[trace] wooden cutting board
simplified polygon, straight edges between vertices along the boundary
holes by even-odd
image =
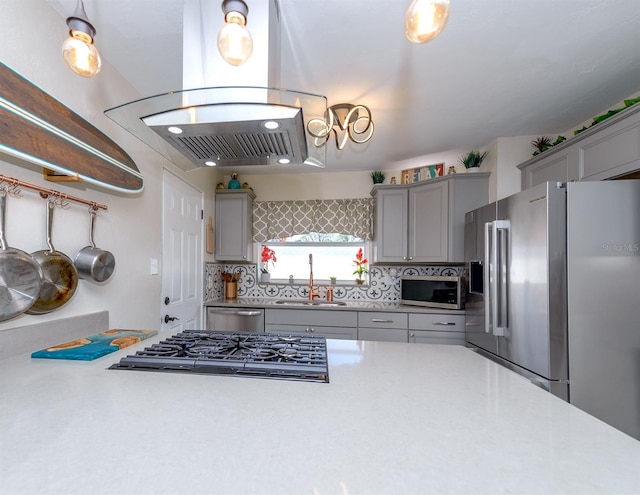
[[[134,330],[112,329],[103,332],[46,348],[32,353],[31,358],[60,359],[90,361],[137,343],[157,334],[157,331],[149,330]]]
[[[105,134],[67,107],[0,62],[0,151],[37,164],[54,171],[74,175],[83,180],[101,185],[108,184],[111,189],[131,193],[141,191],[143,187],[143,178],[136,165],[129,155]]]

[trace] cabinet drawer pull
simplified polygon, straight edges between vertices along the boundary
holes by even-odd
[[[373,318],[372,317],[371,322],[376,323],[393,323],[394,321],[394,320],[378,318]]]
[[[433,325],[450,326],[454,326],[457,324],[453,322],[439,322],[435,321],[437,322],[432,322]]]

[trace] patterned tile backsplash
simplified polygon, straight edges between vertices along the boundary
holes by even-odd
[[[334,299],[394,302],[400,300],[400,277],[406,275],[436,275],[453,276],[463,274],[464,266],[424,266],[370,265],[369,284],[364,286],[348,285],[334,285]],[[204,297],[206,301],[224,297],[224,284],[221,279],[222,272],[240,272],[240,279],[238,285],[238,297],[256,298],[303,299],[308,297],[308,287],[304,283],[260,284],[259,279],[257,265],[253,264],[242,264],[206,263],[205,270],[205,284]],[[320,285],[320,297],[325,298],[325,285]]]

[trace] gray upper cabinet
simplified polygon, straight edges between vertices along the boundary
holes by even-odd
[[[578,180],[578,149],[569,147],[547,156],[544,156],[522,169],[522,188],[526,189],[548,181],[557,182],[566,182]],[[547,151],[542,155],[546,155]]]
[[[454,175],[405,186],[391,185],[374,186],[372,194],[376,201],[374,243],[374,252],[373,257],[375,262],[406,263],[463,262],[464,214],[468,211],[484,205],[488,202],[488,173]]]
[[[630,174],[640,169],[640,105],[635,105],[584,131],[578,135],[547,151],[517,166],[522,171],[522,188],[526,189],[547,181],[605,180]]]
[[[449,189],[448,181],[439,181],[441,182],[427,183],[409,188],[408,262],[444,262],[449,260],[447,251],[449,226],[447,210]]]
[[[217,261],[230,261],[251,262],[253,258],[252,229],[252,206],[255,195],[251,190],[243,189],[239,190],[217,190],[215,196],[215,257]]]

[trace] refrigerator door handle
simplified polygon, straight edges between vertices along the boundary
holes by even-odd
[[[484,273],[483,278],[484,308],[485,332],[491,334],[493,333],[492,322],[492,303],[493,299],[492,286],[492,250],[493,222],[486,222],[484,227]]]
[[[494,325],[493,334],[497,336],[504,336],[505,332],[508,327],[508,282],[507,278],[508,270],[508,259],[507,261],[509,229],[510,225],[508,220],[496,220],[493,224],[492,234],[493,240],[493,249],[495,282],[492,287],[494,291],[493,310]]]

